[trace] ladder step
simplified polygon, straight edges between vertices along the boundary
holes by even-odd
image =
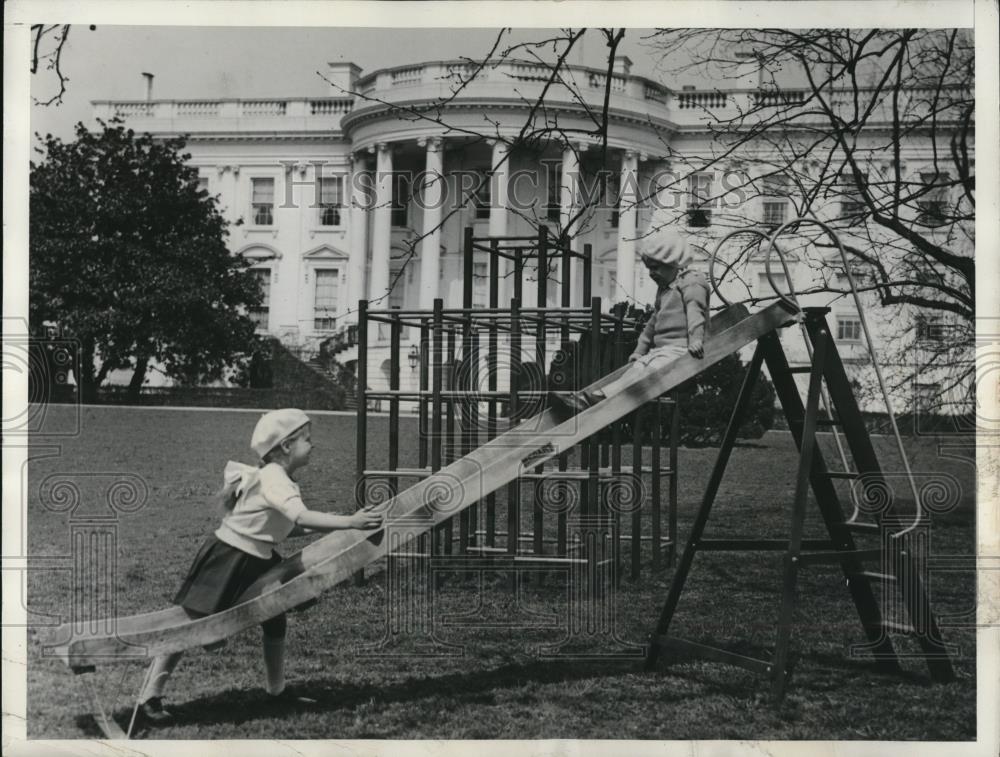
[[[889,621],[883,621],[882,627],[887,633],[912,634],[916,633],[915,629],[910,624],[898,623]]]
[[[782,551],[788,549],[790,542],[786,539],[702,539],[695,545],[699,551]],[[802,539],[801,544],[801,549],[826,550],[832,550],[835,546],[830,540],[822,540]]]
[[[481,567],[501,568],[505,565],[513,563],[524,567],[539,566],[585,565],[590,562],[587,558],[577,557],[568,557],[522,553],[511,554],[504,551],[484,554],[454,555],[432,555],[428,553],[413,552],[396,554],[392,556],[416,559],[432,559],[437,569],[463,569],[474,570]],[[592,561],[594,565],[603,566],[613,563],[610,558]]]
[[[834,427],[842,425],[840,419],[829,419],[817,418],[816,423],[817,427]],[[786,422],[790,425],[803,426],[805,422],[805,418],[795,418],[793,419],[787,419]]]
[[[803,564],[836,563],[851,558],[859,560],[874,559],[880,559],[882,555],[882,549],[865,549],[861,550],[850,550],[823,552],[803,553],[799,554],[799,561]]]
[[[671,649],[687,655],[730,664],[744,668],[760,674],[770,674],[772,667],[770,662],[737,654],[720,648],[665,635],[661,635],[651,641],[662,649]]]
[[[882,530],[879,524],[870,522],[845,522],[843,525],[851,531],[869,533],[878,533]]]
[[[874,571],[861,571],[859,575],[873,581],[888,583],[895,582],[897,578],[893,575]]]
[[[812,366],[789,366],[789,373],[796,374],[810,373],[812,369]]]
[[[845,471],[832,471],[828,473],[828,477],[832,479],[842,479],[851,480],[859,478],[861,474],[859,472]]]

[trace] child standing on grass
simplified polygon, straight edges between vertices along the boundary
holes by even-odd
[[[621,391],[649,371],[661,371],[686,352],[699,359],[704,355],[705,328],[708,318],[709,286],[705,275],[688,267],[694,258],[691,247],[679,232],[667,225],[646,233],[642,246],[642,259],[658,289],[655,297],[654,310],[639,338],[636,349],[628,358],[630,367],[622,376],[594,392],[582,391],[551,395],[551,406],[558,419],[564,420]]]
[[[381,516],[366,508],[348,516],[308,510],[292,475],[308,463],[311,451],[310,420],[302,410],[282,409],[265,413],[256,424],[250,445],[261,461],[257,468],[230,461],[224,470],[224,485],[219,494],[225,510],[220,527],[203,542],[174,600],[196,619],[231,607],[242,593],[282,559],[273,548],[289,537],[312,531],[325,532],[343,529],[373,529],[381,526]],[[262,623],[266,692],[277,700],[308,702],[305,698],[293,696],[285,686],[284,671],[286,616],[281,614]],[[152,663],[139,699],[141,715],[149,722],[162,725],[173,717],[163,708],[162,696],[166,683],[182,656],[179,652],[158,657]]]

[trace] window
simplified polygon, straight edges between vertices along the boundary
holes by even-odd
[[[917,202],[918,210],[918,222],[930,226],[941,226],[947,221],[946,217],[947,209],[945,201],[938,199],[925,199]]]
[[[411,189],[408,174],[398,173],[393,176],[392,185],[391,212],[391,225],[395,227],[403,227],[408,226],[408,211],[411,195]]]
[[[774,290],[767,276],[766,272],[760,272],[758,275],[758,287],[757,297],[774,296]],[[773,279],[776,287],[781,294],[789,294],[789,289],[786,274],[773,271]]]
[[[766,226],[775,228],[781,225],[787,220],[788,192],[790,184],[789,178],[782,174],[774,174],[762,177],[762,223]]]
[[[472,199],[474,210],[474,218],[478,220],[489,219],[491,207],[491,174],[484,170],[476,171],[476,176],[477,188],[473,194]]]
[[[342,177],[335,177],[323,177],[319,179],[317,191],[319,202],[319,222],[321,226],[341,226],[342,198],[342,190],[343,182]]]
[[[274,178],[252,178],[251,183],[252,187],[251,200],[253,224],[259,226],[273,226],[274,190]]]
[[[862,335],[862,330],[860,318],[856,316],[837,316],[837,341],[857,342],[861,341]]]
[[[951,329],[949,325],[942,318],[923,315],[918,315],[915,322],[918,340],[933,342],[942,342],[949,338]]]
[[[557,222],[560,220],[561,206],[561,164],[557,163],[547,163],[547,190],[546,217],[548,221]]]
[[[268,268],[256,268],[250,270],[257,278],[261,289],[262,295],[260,306],[255,308],[251,308],[249,312],[249,316],[256,326],[258,330],[262,330],[266,331],[268,329],[270,296],[271,284],[271,270]]]
[[[710,207],[715,204],[712,195],[712,187],[713,175],[709,173],[696,173],[688,176],[688,197],[687,226],[692,227],[703,228],[711,225],[711,212]]]
[[[927,189],[926,193],[917,202],[918,213],[917,222],[928,226],[941,226],[947,222],[948,208],[948,188],[941,183],[948,181],[948,175],[943,173],[921,172],[920,179]]]
[[[206,176],[201,176],[198,180],[198,188],[199,192],[209,193],[209,178]]]
[[[864,202],[857,198],[846,198],[840,202],[840,214],[843,219],[854,225],[862,221],[867,214],[867,208]]]
[[[867,207],[863,199],[857,182],[851,168],[843,167],[842,172],[831,186],[827,196],[839,201],[839,218],[852,226],[862,222],[867,214]],[[868,174],[865,172],[860,175],[864,186],[869,187]]]
[[[339,290],[339,271],[335,269],[317,269],[315,273],[314,322],[314,329],[318,331],[323,330],[331,330],[335,329],[338,294]]]
[[[611,210],[610,219],[610,227],[613,229],[618,229],[620,221],[620,213],[618,209]]]
[[[786,219],[787,202],[783,200],[765,200],[763,204],[763,225],[775,227],[782,225]]]
[[[687,212],[687,226],[695,228],[705,228],[711,226],[711,211],[706,209],[689,209]]]

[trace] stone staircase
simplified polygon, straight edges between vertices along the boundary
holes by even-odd
[[[300,393],[304,396],[316,395],[312,400],[314,407],[318,409],[343,409],[346,398],[345,389],[334,380],[320,362],[304,355],[301,351],[273,339],[271,354],[272,383],[274,388]]]
[[[352,388],[346,388],[335,383],[320,360],[316,356],[302,362],[326,381],[344,391],[344,410],[352,411],[356,411],[358,406],[356,391]]]

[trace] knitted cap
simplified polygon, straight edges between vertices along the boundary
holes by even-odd
[[[262,458],[290,435],[311,421],[303,411],[293,408],[287,408],[267,412],[259,420],[254,429],[251,440],[251,448],[258,456]]]
[[[682,267],[690,263],[693,257],[692,249],[684,237],[672,226],[662,226],[658,228],[651,228],[640,242],[640,252],[642,256],[661,263]]]

